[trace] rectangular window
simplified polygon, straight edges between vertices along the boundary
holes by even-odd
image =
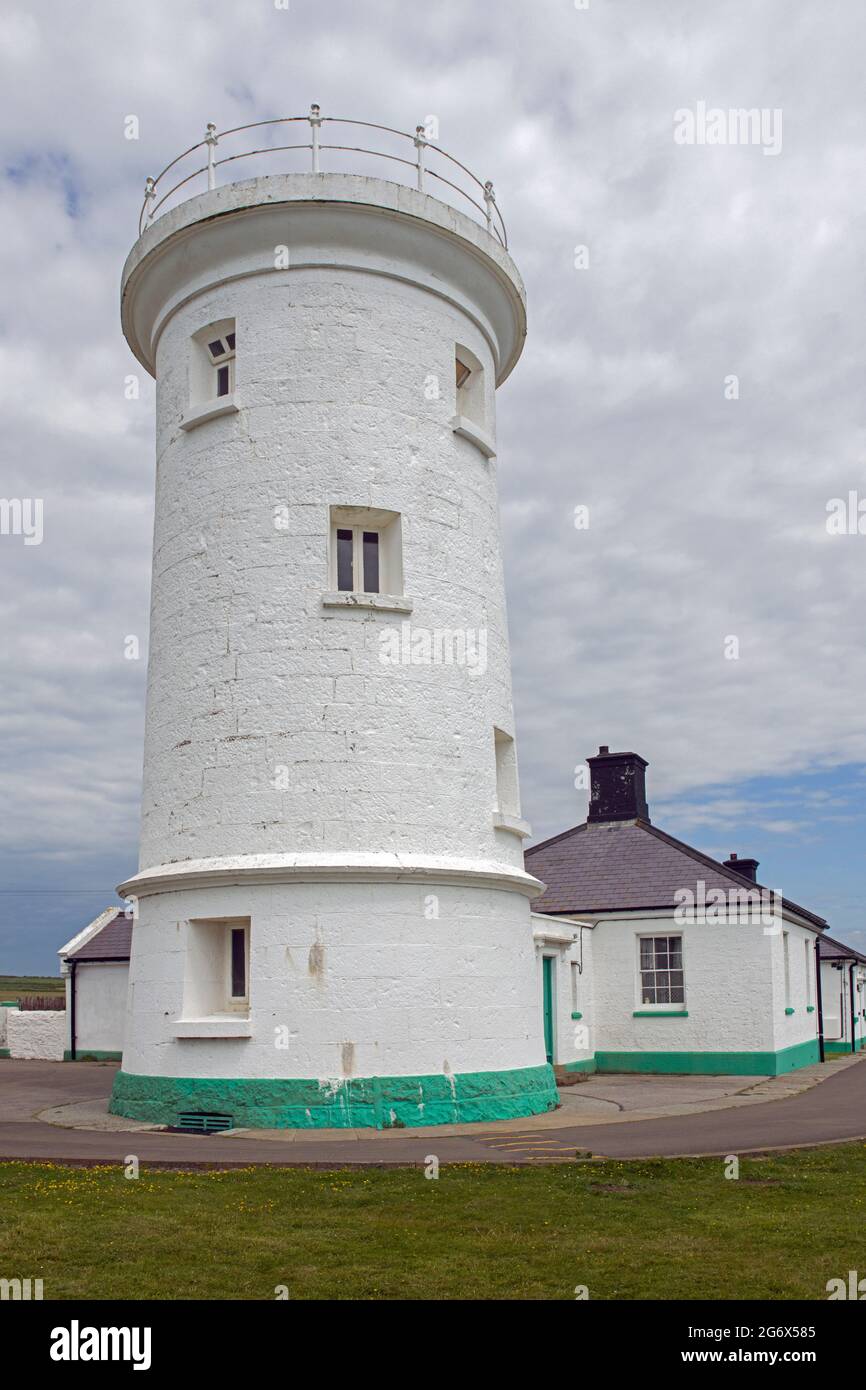
[[[682,957],[682,936],[677,936],[640,937],[641,1004],[684,1004],[684,977]]]
[[[784,1000],[786,1009],[791,1006],[790,989],[790,962],[789,933],[783,930],[782,937],[783,967],[784,985]]]
[[[352,530],[348,529],[338,528],[336,533],[337,547],[337,586],[339,591],[350,591],[354,590],[353,565],[353,556],[354,540]]]
[[[192,337],[189,367],[190,399],[191,408],[203,405],[214,400],[232,396],[235,389],[236,341],[236,324],[234,319],[226,319],[201,329]]]
[[[813,948],[811,940],[807,939],[804,943],[805,955],[805,984],[806,1002],[807,1006],[812,1005],[812,956]]]
[[[245,999],[247,995],[247,953],[246,949],[247,937],[245,928],[232,928],[231,933],[231,996],[232,1000]]]
[[[571,962],[571,1001],[572,1011],[576,1011],[578,1002],[578,967],[577,962]]]
[[[332,505],[330,509],[329,585],[340,592],[374,595],[399,595],[403,594],[402,531],[400,514],[382,509],[347,505]]]
[[[367,593],[379,593],[379,532],[363,531],[363,590]]]

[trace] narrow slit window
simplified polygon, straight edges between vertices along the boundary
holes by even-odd
[[[379,532],[363,531],[363,590],[367,593],[379,593]]]
[[[232,928],[231,933],[231,996],[233,1000],[246,998],[247,993],[247,953],[246,948],[247,936],[245,928]]]
[[[223,397],[230,394],[230,371],[228,363],[218,366],[217,373],[217,397]]]

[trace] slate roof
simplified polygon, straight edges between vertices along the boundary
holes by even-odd
[[[130,956],[133,921],[121,911],[79,948],[68,955],[65,959],[78,962],[83,961],[128,960]]]
[[[697,892],[696,884],[701,879],[708,888],[762,888],[761,884],[739,874],[644,821],[632,820],[579,825],[526,850],[526,869],[546,884],[546,891],[532,902],[533,911],[551,914],[588,914],[627,910],[675,908],[675,892],[687,889]],[[822,930],[827,925],[824,919],[784,898],[783,905]]]
[[[866,956],[851,947],[823,934],[821,938],[820,952],[822,959],[854,959],[866,963]]]

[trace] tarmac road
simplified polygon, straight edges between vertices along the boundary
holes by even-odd
[[[694,1155],[724,1155],[866,1138],[866,1054],[864,1058],[798,1095],[755,1105],[627,1122],[535,1128],[531,1119],[514,1131],[481,1124],[470,1134],[413,1135],[411,1131],[392,1131],[336,1140],[307,1134],[269,1139],[221,1136],[190,1136],[148,1131],[106,1131],[58,1128],[31,1117],[50,1106],[108,1095],[116,1068],[83,1063],[69,1064],[0,1060],[0,1159],[40,1160],[89,1164],[119,1163],[132,1153],[149,1166],[245,1166],[251,1164],[315,1167],[394,1166],[423,1164],[432,1153],[442,1162],[532,1163],[569,1160],[579,1150],[610,1158]]]

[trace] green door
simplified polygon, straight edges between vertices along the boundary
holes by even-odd
[[[554,1047],[553,996],[553,958],[545,955],[542,959],[543,967],[543,1012],[545,1048],[547,1062],[552,1064]]]

